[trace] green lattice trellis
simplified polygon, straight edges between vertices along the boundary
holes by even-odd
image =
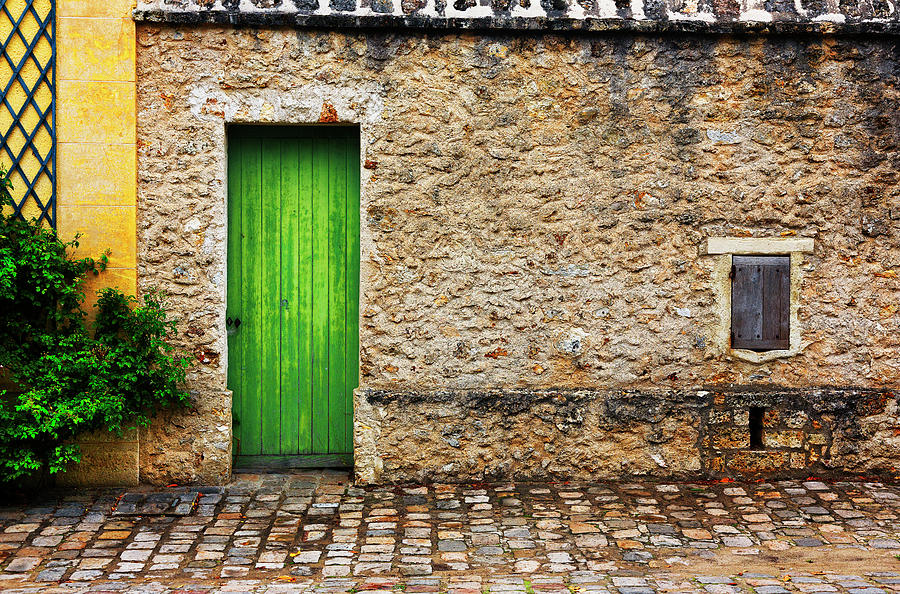
[[[0,0],[0,55],[0,75],[9,80],[0,80],[3,90],[0,111],[0,162],[5,162],[15,182],[15,213],[24,217],[26,212],[36,215],[38,219],[56,228],[56,106],[55,91],[56,59],[55,0]]]

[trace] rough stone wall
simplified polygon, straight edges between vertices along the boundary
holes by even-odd
[[[897,44],[893,38],[491,34],[438,34],[140,25],[138,42],[139,272],[141,287],[157,285],[170,292],[185,346],[200,362],[191,380],[200,405],[197,413],[155,426],[141,443],[145,480],[209,479],[227,474],[230,402],[225,383],[225,122],[315,122],[321,119],[360,124],[362,143],[361,389],[419,393],[577,388],[657,390],[752,384],[798,388],[833,385],[896,386],[900,377],[898,297],[900,195],[896,189],[900,138]],[[804,346],[797,355],[758,364],[736,359],[709,338],[717,323],[712,258],[700,255],[703,242],[711,236],[814,237],[816,252],[802,255],[799,315]],[[378,470],[379,460],[419,456],[412,444],[386,438],[393,424],[417,424],[417,407],[381,409],[357,397],[357,467],[365,480],[392,480]],[[687,444],[701,428],[688,421],[670,430]],[[584,438],[572,445],[585,451],[594,443]],[[433,468],[438,459],[425,458],[421,468]],[[522,449],[530,427],[522,420]],[[454,414],[467,415],[463,398]],[[493,448],[508,447],[498,436]]]

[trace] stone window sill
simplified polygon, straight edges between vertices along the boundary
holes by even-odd
[[[764,351],[761,352],[743,349],[735,349],[729,348],[727,353],[730,357],[747,362],[760,364],[768,362],[773,360],[795,356],[804,350],[809,346],[810,342],[804,342],[796,346],[792,346],[788,349]]]

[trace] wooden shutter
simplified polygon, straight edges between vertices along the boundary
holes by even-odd
[[[731,338],[732,348],[748,349],[757,351],[789,349],[790,313],[790,256],[732,256],[732,315]]]

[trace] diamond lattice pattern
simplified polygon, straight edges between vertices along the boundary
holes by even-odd
[[[55,227],[56,223],[55,182],[56,178],[55,89],[55,0],[0,0],[0,84],[3,88],[0,110],[0,164],[8,168],[12,182],[16,213],[23,217],[34,217]]]

